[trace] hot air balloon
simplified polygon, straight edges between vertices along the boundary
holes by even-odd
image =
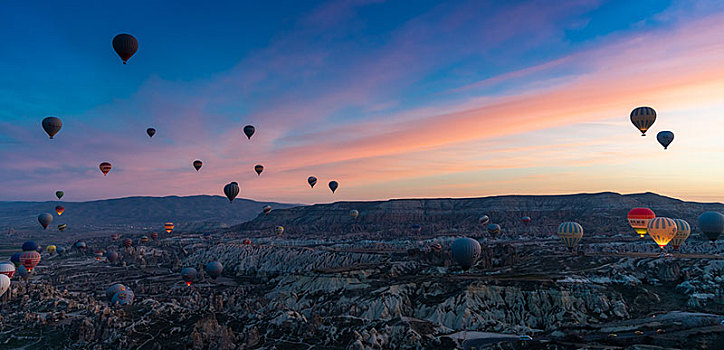
[[[483,225],[487,225],[488,224],[490,220],[488,216],[487,215],[483,215],[478,219],[479,223],[479,224]]]
[[[647,231],[649,235],[659,246],[663,250],[668,243],[673,239],[677,232],[677,224],[671,219],[664,217],[657,217],[648,222]]]
[[[192,267],[186,267],[181,270],[181,275],[184,281],[186,282],[187,286],[189,286],[194,282],[196,278],[198,273],[196,269]]]
[[[51,214],[47,213],[43,213],[38,216],[38,220],[41,225],[44,229],[47,229],[48,225],[53,222],[53,217]]]
[[[247,137],[249,140],[255,132],[255,127],[251,125],[247,125],[243,128],[243,132]]]
[[[652,125],[656,119],[656,113],[654,109],[650,107],[638,107],[633,110],[630,115],[631,122],[640,130],[644,137],[646,132]]]
[[[264,168],[264,166],[260,164],[258,164],[254,166],[254,170],[257,174],[258,176],[263,172]]]
[[[41,259],[41,254],[36,251],[24,251],[20,256],[20,263],[30,272],[37,266]]]
[[[129,34],[122,33],[117,35],[113,39],[112,44],[113,48],[122,60],[123,64],[126,64],[129,59],[135,54],[138,48],[138,42],[136,38]]]
[[[14,265],[10,262],[4,262],[0,263],[0,274],[7,276],[8,278],[12,278],[14,275],[16,270]]]
[[[720,235],[724,232],[724,214],[717,212],[709,211],[701,214],[698,218],[698,224],[699,228],[707,237],[712,243],[716,241]]]
[[[634,208],[629,211],[628,216],[628,220],[631,227],[634,228],[635,232],[639,234],[640,238],[643,238],[647,232],[647,228],[649,221],[655,218],[655,213],[651,209],[647,208]]]
[[[309,176],[311,177],[308,177],[307,181],[311,188],[315,187],[314,186],[317,182],[317,178],[313,176]]]
[[[21,265],[20,262],[20,255],[23,253],[17,252],[11,256],[10,261],[14,264],[16,268]]]
[[[532,221],[530,217],[526,216],[524,216],[523,218],[522,216],[522,221],[524,224],[528,224]]]
[[[48,134],[50,139],[53,139],[54,135],[56,135],[60,130],[62,126],[62,122],[59,118],[50,116],[43,119],[42,123],[42,127],[47,134]]]
[[[357,218],[359,215],[359,211],[355,209],[351,210],[350,210],[349,214],[352,219],[357,219]]]
[[[432,250],[437,252],[441,251],[442,247],[443,246],[439,243],[433,243],[430,247]]]
[[[112,241],[117,241],[120,237],[120,235],[118,234],[112,234],[111,237]]]
[[[148,243],[149,239],[150,238],[146,236],[142,236],[140,240],[142,244]]]
[[[111,163],[107,162],[102,162],[101,164],[100,162],[99,168],[103,174],[105,177],[109,171],[110,171],[112,167]]]
[[[123,239],[122,243],[124,247],[128,248],[132,246],[133,242],[130,238],[127,238]]]
[[[488,224],[487,229],[488,233],[493,236],[500,234],[501,230],[501,229],[500,225],[496,224]]]
[[[214,261],[215,262],[210,262],[206,264],[205,269],[206,273],[213,279],[215,279],[220,276],[223,270],[223,266],[221,263]]]
[[[265,205],[262,210],[265,215],[267,215],[271,213],[272,209],[273,208],[269,205]]]
[[[54,245],[49,245],[46,247],[46,251],[51,255],[57,251],[57,247]]]
[[[64,254],[66,250],[65,248],[61,246],[62,247],[57,247],[56,252],[59,254],[57,255],[62,255]]]
[[[673,132],[669,131],[662,131],[657,134],[657,140],[664,148],[665,150],[671,144],[674,139],[674,135]]]
[[[564,222],[559,225],[557,230],[557,234],[568,248],[571,252],[575,246],[579,243],[583,235],[583,229],[581,225],[575,222]]]
[[[421,225],[417,224],[415,224],[411,226],[411,232],[414,234],[420,234],[422,227],[421,229]]]
[[[34,241],[27,241],[22,244],[22,250],[25,251],[37,251],[37,250],[39,247],[38,243],[37,243]]]
[[[199,160],[195,160],[193,163],[193,167],[194,167],[196,171],[199,171],[202,166],[203,166],[203,162]]]
[[[165,223],[164,227],[166,231],[166,232],[170,234],[174,228],[174,224],[170,222],[166,222],[168,223]]]
[[[151,138],[155,135],[156,131],[156,129],[154,128],[148,128],[146,131],[147,135]]]
[[[276,226],[275,231],[277,235],[277,236],[281,237],[284,231],[284,227],[282,226]]]
[[[59,205],[55,207],[56,212],[60,217],[64,211],[65,210],[63,206]]]
[[[670,242],[674,248],[675,251],[678,251],[679,245],[680,247],[689,236],[691,231],[690,225],[685,220],[679,219],[673,219],[677,226],[677,232],[674,237]]]
[[[94,250],[94,255],[97,261],[100,261],[104,254],[105,253],[101,250],[96,250],[95,252]]]
[[[11,282],[9,277],[3,274],[0,274],[0,297],[10,288]]]
[[[251,240],[247,238],[248,239],[244,239],[243,242],[244,245],[251,245]]]
[[[117,293],[121,291],[126,291],[127,287],[125,285],[118,283],[111,285],[105,292],[106,297],[109,301],[112,300],[113,296]]]
[[[60,199],[64,196],[64,192],[62,191],[56,191],[56,193],[55,193],[57,198]]]
[[[463,270],[467,270],[475,264],[481,253],[481,248],[478,241],[467,237],[455,239],[451,247],[453,257]]]
[[[158,236],[159,236],[158,233],[154,232],[152,234],[151,232],[151,237],[153,240],[157,240]]]
[[[83,250],[87,249],[87,245],[84,241],[78,240],[80,241],[75,242],[74,247],[79,250]]]
[[[337,181],[330,181],[328,185],[330,189],[332,192],[333,193],[335,192],[339,185]]]
[[[113,263],[119,259],[120,255],[115,251],[111,251],[107,254],[106,258],[109,263]]]
[[[57,226],[59,231],[63,232],[67,227],[67,225],[65,224],[60,224]]]
[[[234,198],[238,195],[240,190],[237,182],[232,182],[224,186],[224,193],[231,203],[232,203]]]
[[[125,306],[133,304],[134,298],[135,297],[132,291],[128,290],[124,290],[126,291],[120,291],[113,295],[111,299],[111,304],[115,305],[116,304],[120,305],[121,306]]]

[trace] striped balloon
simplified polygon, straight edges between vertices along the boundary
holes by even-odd
[[[674,248],[674,250],[678,250],[679,246],[683,244],[684,242],[689,236],[691,232],[691,228],[688,222],[684,220],[680,219],[673,219],[677,227],[677,232],[674,237],[670,242]]]
[[[677,232],[677,225],[675,221],[669,218],[663,217],[658,217],[651,220],[648,225],[647,228],[648,233],[650,236],[659,246],[662,249],[673,239]]]
[[[633,124],[642,132],[642,136],[645,136],[646,131],[652,126],[656,119],[656,113],[654,109],[650,107],[638,107],[633,110],[630,115],[630,119]]]
[[[566,245],[570,251],[581,241],[583,234],[583,229],[581,225],[575,222],[564,222],[559,225],[557,230],[557,234]]]
[[[164,227],[167,233],[171,233],[174,228],[174,224],[170,222],[166,223],[165,223]]]
[[[41,259],[41,254],[36,251],[24,251],[20,256],[20,263],[29,271],[27,272],[32,272],[32,269],[39,263]]]

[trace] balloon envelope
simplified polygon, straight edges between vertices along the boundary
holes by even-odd
[[[481,225],[486,225],[488,224],[490,220],[488,216],[486,215],[482,215],[478,220]]]
[[[197,276],[198,273],[196,269],[191,267],[186,267],[181,270],[181,275],[186,284],[190,286],[195,280]]]
[[[211,278],[215,279],[220,276],[223,270],[223,266],[221,263],[214,261],[215,262],[210,262],[206,264],[205,269],[207,273]]]
[[[455,239],[451,247],[453,257],[463,270],[467,270],[475,264],[481,253],[481,248],[478,241],[467,237]]]
[[[38,216],[38,220],[41,225],[44,229],[47,229],[48,225],[53,222],[53,217],[51,214],[47,213],[43,213]]]
[[[56,213],[60,216],[64,212],[65,208],[63,206],[59,205],[55,207]]]
[[[170,222],[166,222],[168,223],[165,223],[164,227],[167,233],[171,233],[174,228],[174,224]]]
[[[11,282],[9,277],[4,274],[0,274],[0,296],[4,295],[4,294],[10,287]]]
[[[487,227],[487,229],[488,233],[492,235],[496,235],[500,234],[501,229],[500,225],[496,224],[489,224]]]
[[[317,178],[313,176],[309,176],[307,180],[309,185],[313,188],[314,186],[317,182]]]
[[[108,262],[112,263],[118,260],[120,256],[119,255],[116,251],[110,251],[107,255],[106,259],[107,257]]]
[[[9,278],[12,278],[14,275],[16,270],[14,264],[11,262],[4,262],[0,263],[0,274],[5,275]]]
[[[349,215],[354,219],[356,219],[359,215],[359,211],[354,209],[352,210],[350,210]]]
[[[111,300],[114,295],[119,292],[127,290],[126,286],[122,284],[118,283],[111,285],[105,292],[107,300]]]
[[[20,255],[23,253],[17,252],[11,256],[10,260],[15,266],[16,267],[20,266]]]
[[[636,128],[640,130],[644,137],[646,132],[652,125],[656,119],[656,113],[654,109],[650,107],[638,107],[633,110],[630,115],[630,119]]]
[[[36,251],[24,251],[20,256],[20,263],[29,271],[27,272],[32,272],[32,269],[39,263],[41,259],[41,254]]]
[[[56,193],[55,193],[57,198],[60,199],[64,196],[64,192],[62,191],[56,191]]]
[[[238,195],[240,190],[238,185],[236,182],[232,182],[224,186],[223,192],[231,203],[232,203],[234,198]]]
[[[46,251],[50,254],[52,254],[56,252],[57,251],[57,247],[54,245],[49,245],[46,247]]]
[[[284,230],[285,230],[283,226],[276,226],[275,231],[277,235],[277,236],[281,236],[283,234]]]
[[[255,132],[255,127],[251,125],[246,125],[243,129],[244,134],[246,135],[249,140]]]
[[[134,295],[132,291],[128,290],[123,290],[125,291],[120,291],[114,294],[112,298],[111,299],[111,304],[117,304],[121,306],[124,306],[133,304],[134,299]]]
[[[673,219],[677,226],[677,232],[673,238],[670,243],[674,248],[676,250],[683,244],[685,240],[689,237],[691,230],[690,226],[687,221],[680,219]]]
[[[194,167],[196,171],[199,171],[202,166],[203,166],[203,162],[199,160],[195,160],[193,163],[193,167]]]
[[[657,134],[657,140],[664,148],[665,150],[671,144],[674,139],[674,135],[673,132],[669,131],[662,131]]]
[[[700,230],[706,235],[708,239],[712,242],[716,241],[720,235],[724,232],[724,214],[717,212],[709,211],[701,214],[698,218],[698,225]]]
[[[37,251],[38,247],[39,249],[39,244],[34,241],[27,241],[22,244],[22,250],[25,251]]]
[[[156,131],[156,129],[152,128],[148,128],[146,131],[148,136],[151,138],[155,135]]]
[[[574,247],[579,243],[582,238],[583,234],[583,229],[581,225],[575,222],[564,222],[559,225],[557,230],[557,234],[559,237],[568,248],[569,250],[573,250]]]
[[[633,208],[628,212],[627,218],[631,227],[634,228],[635,232],[639,234],[642,239],[647,232],[647,228],[649,221],[655,218],[655,213],[651,209],[647,208]]]
[[[135,53],[138,49],[138,42],[136,38],[129,34],[122,33],[117,35],[113,38],[112,45],[115,51],[119,56],[122,60],[124,65]]]
[[[264,205],[262,212],[263,210],[263,213],[267,215],[272,211],[272,207],[268,205],[266,205],[265,207]]]
[[[111,163],[107,162],[102,162],[101,164],[100,162],[99,168],[104,175],[105,177],[109,171],[110,171],[112,167]]]
[[[673,239],[677,232],[677,225],[672,219],[664,217],[657,217],[648,222],[647,231],[649,235],[659,246],[662,249]]]
[[[54,139],[53,138],[60,130],[62,126],[62,122],[59,118],[50,116],[52,117],[46,117],[42,122],[42,126],[44,130],[49,136],[50,139]]]
[[[263,172],[264,168],[264,166],[260,164],[256,164],[258,165],[255,165],[254,170],[257,174],[258,176]]]
[[[330,181],[328,185],[330,189],[332,192],[333,193],[335,192],[339,185],[337,181]]]
[[[522,217],[522,221],[524,224],[528,224],[533,220],[530,217],[526,216]]]

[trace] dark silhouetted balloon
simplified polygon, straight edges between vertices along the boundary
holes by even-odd
[[[123,64],[126,64],[129,59],[135,54],[138,48],[138,42],[135,37],[129,34],[119,34],[115,36],[112,42],[112,45],[115,51],[123,61]]]
[[[158,233],[154,232],[152,234],[151,232],[151,237],[153,240],[157,240],[158,236],[159,237]]]
[[[720,235],[724,232],[724,214],[717,212],[709,211],[701,214],[698,218],[698,224],[699,228],[707,237],[712,243],[716,241]]]
[[[330,181],[328,185],[329,185],[329,187],[333,194],[335,192],[339,185],[337,181]]]
[[[494,236],[500,234],[501,230],[501,229],[500,225],[496,224],[490,224],[487,226],[487,230],[489,234]]]
[[[657,134],[657,140],[664,148],[665,150],[671,144],[674,139],[674,133],[670,131],[662,131]]]
[[[14,264],[16,268],[19,266],[20,266],[20,259],[19,261],[20,255],[23,253],[19,252],[16,252],[11,256],[10,261]]]
[[[193,167],[194,167],[196,171],[199,171],[202,166],[203,166],[203,162],[199,160],[195,160],[193,163]]]
[[[37,251],[39,247],[39,245],[37,242],[33,241],[27,241],[22,244],[22,250],[25,251]]]
[[[272,209],[273,208],[269,205],[265,205],[262,210],[264,214],[268,215],[269,214],[271,213]]]
[[[411,226],[411,230],[413,234],[420,234],[420,233],[422,229],[421,225],[417,224],[415,224]]]
[[[116,262],[119,258],[120,257],[118,253],[115,251],[111,251],[107,254],[107,258],[106,256],[108,262],[112,263]]]
[[[221,263],[214,261],[215,262],[210,262],[206,264],[205,269],[206,273],[213,279],[215,279],[220,276],[223,270],[223,266]]]
[[[254,166],[254,170],[257,174],[258,176],[263,172],[264,168],[264,166],[260,164],[258,164]]]
[[[56,193],[55,193],[57,198],[60,199],[64,196],[64,192],[62,191],[56,191]]]
[[[84,241],[80,241],[80,240],[76,242],[74,246],[76,249],[83,250],[87,249],[87,245]]]
[[[184,281],[186,282],[187,286],[189,286],[196,280],[198,273],[196,269],[191,267],[186,267],[181,270],[181,275]]]
[[[110,171],[112,167],[111,163],[107,162],[102,162],[101,164],[100,162],[99,168],[103,174],[105,177],[109,171]]]
[[[149,137],[151,138],[155,135],[156,131],[156,129],[154,128],[148,128],[146,131]]]
[[[42,213],[44,214],[40,214],[37,219],[38,219],[39,222],[44,229],[47,229],[48,225],[50,225],[51,224],[53,220],[53,216],[51,214],[47,213]]]
[[[243,132],[247,137],[249,140],[255,132],[255,127],[251,125],[247,125],[243,128]]]
[[[463,270],[467,270],[475,264],[481,253],[481,248],[478,241],[467,237],[455,239],[451,247],[453,257]]]
[[[646,131],[652,126],[656,119],[656,113],[654,109],[650,107],[638,107],[633,110],[630,115],[630,119],[633,124],[640,130],[643,136],[645,136]]]
[[[313,188],[317,182],[317,178],[313,176],[309,176],[307,180],[311,188]]]
[[[239,194],[240,188],[239,190],[239,186],[236,182],[232,182],[224,186],[224,193],[231,203],[232,203],[234,198]]]
[[[62,127],[62,122],[59,118],[50,116],[52,117],[46,117],[42,122],[42,126],[44,130],[49,136],[50,139],[53,139],[55,135],[59,132]]]
[[[58,254],[59,255],[63,255],[65,252],[66,250],[67,249],[61,246],[60,246],[58,247],[57,247],[56,251]]]
[[[357,218],[359,215],[359,211],[354,209],[352,210],[350,210],[349,214],[352,219],[357,219]]]
[[[29,273],[29,272],[23,265],[19,265],[17,266],[16,267],[16,273],[19,277],[23,278],[27,278]]]

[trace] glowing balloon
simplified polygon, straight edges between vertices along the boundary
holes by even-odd
[[[655,218],[655,213],[651,209],[647,208],[632,208],[629,212],[627,217],[630,225],[641,238],[645,236],[647,232],[647,228],[649,221]]]
[[[663,217],[657,217],[648,222],[647,231],[649,235],[659,246],[663,250],[666,245],[673,239],[677,232],[677,225],[675,221],[669,218]]]
[[[168,234],[172,232],[174,228],[174,224],[170,222],[168,222],[164,224],[164,228]]]
[[[186,267],[181,270],[181,275],[184,281],[186,282],[187,286],[189,286],[195,281],[198,274],[197,270],[195,268],[191,267]]]
[[[55,207],[55,209],[56,213],[60,216],[64,212],[65,208],[63,206],[59,205]]]

